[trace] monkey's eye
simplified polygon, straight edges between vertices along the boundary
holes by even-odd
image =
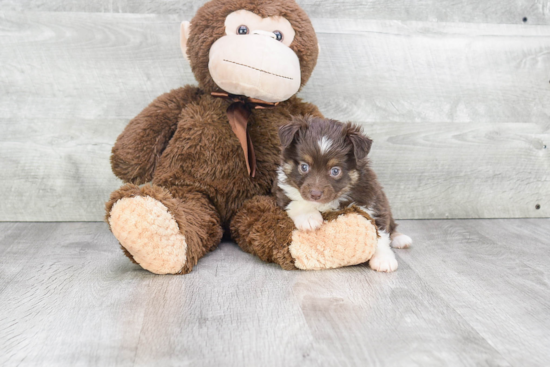
[[[304,174],[308,172],[310,168],[308,164],[306,163],[301,163],[299,167],[300,172]]]
[[[342,170],[338,167],[333,167],[330,172],[330,176],[334,177],[338,177],[340,175],[341,171]]]
[[[237,29],[237,34],[240,35],[244,35],[248,34],[249,30],[247,26],[245,25],[240,25]]]
[[[272,32],[275,34],[276,38],[277,41],[281,41],[283,40],[283,36],[282,32],[281,32],[277,30]]]

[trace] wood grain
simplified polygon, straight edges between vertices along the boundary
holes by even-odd
[[[550,58],[547,50],[550,45],[550,26],[522,27],[514,25],[467,24],[385,21],[346,21],[324,19],[315,22],[322,49],[318,65],[303,93],[304,97],[322,107],[322,112],[331,117],[371,122],[536,122],[547,121],[550,116],[550,88],[548,73]]]
[[[300,273],[293,287],[314,338],[318,341],[315,352],[320,354],[327,365],[374,366],[382,365],[393,366],[455,366],[462,365],[469,366],[488,365],[509,366],[508,362],[485,340],[472,331],[471,327],[453,307],[446,303],[406,264],[401,263],[398,272],[390,274],[375,273],[362,266],[337,270],[336,274],[329,272],[314,272]]]
[[[550,138],[550,124],[508,123],[483,124],[419,123],[363,123],[364,130],[374,141],[370,157],[374,168],[388,196],[396,218],[419,218],[546,217],[550,216],[550,201],[545,192],[550,192],[550,151],[543,146]],[[103,120],[44,120],[21,120],[19,124],[6,122],[6,135],[0,135],[0,185],[5,189],[1,193],[0,220],[38,221],[43,220],[102,220],[104,213],[104,202],[121,183],[110,171],[109,156],[112,142],[126,123],[123,119]]]
[[[550,4],[547,0],[531,1],[526,0],[512,1],[484,0],[486,1],[467,0],[458,2],[447,0],[419,0],[412,3],[405,0],[396,1],[368,0],[337,0],[333,1],[313,0],[296,0],[311,18],[379,19],[429,21],[449,22],[513,24],[550,24]],[[199,7],[207,1],[201,0],[166,0],[160,1],[138,0],[97,0],[93,1],[79,0],[0,0],[0,10],[23,11],[95,12],[116,13],[177,14],[190,18],[194,15]],[[525,23],[522,18],[528,18]]]
[[[538,26],[323,19],[314,19],[322,49],[316,72],[300,95],[319,106],[326,116],[361,123],[375,141],[372,156],[374,166],[387,192],[397,218],[444,218],[541,217],[550,216],[549,189],[549,149],[550,86],[548,82],[550,35],[550,26]],[[0,220],[102,220],[103,203],[120,183],[111,173],[108,161],[111,146],[128,121],[159,94],[188,83],[195,83],[189,67],[182,58],[178,46],[178,15],[98,14],[39,12],[8,12],[0,16],[0,199]]]
[[[179,23],[174,16],[93,14],[29,13],[9,13],[0,13],[0,96],[0,118],[72,118],[76,120],[96,118],[131,118],[137,114],[157,96],[170,90],[195,81],[188,64],[183,58],[179,49]]]
[[[0,134],[0,181],[1,193],[0,220],[41,221],[59,221],[90,220],[101,221],[104,216],[104,204],[108,199],[111,192],[122,184],[111,172],[109,157],[112,145],[117,136],[126,124],[128,120],[119,119],[97,120],[73,119],[48,119],[0,119],[4,134]]]
[[[410,249],[396,251],[401,265],[396,273],[378,274],[364,265],[327,271],[284,271],[243,252],[235,244],[225,243],[202,259],[191,274],[183,276],[156,276],[141,270],[124,257],[105,223],[0,223],[0,365],[171,365],[238,366],[248,365],[361,366],[508,366],[517,365],[544,366],[549,358],[547,309],[550,303],[547,275],[548,252],[545,244],[550,232],[550,219],[515,220],[457,220],[403,221],[400,230],[414,237],[415,245]]]
[[[0,294],[16,275],[22,270],[26,263],[25,261],[20,261],[19,257],[22,253],[29,252],[29,257],[32,257],[34,244],[46,237],[49,231],[53,230],[55,226],[48,226],[47,224],[42,227],[36,226],[37,230],[30,232],[26,232],[22,229],[26,228],[23,224],[13,223],[2,223],[0,226],[0,245],[0,261],[2,265],[0,268]],[[44,228],[44,232],[39,230]]]
[[[550,217],[550,202],[547,194],[550,190],[550,150],[545,146],[550,139],[550,123],[531,124],[527,123],[465,123],[461,124],[441,123],[364,123],[364,130],[374,141],[370,155],[375,171],[384,187],[396,218],[491,218]]]
[[[550,57],[546,51],[550,46],[550,26],[541,26],[448,24],[416,22],[319,19],[314,22],[322,49],[317,68],[300,96],[321,106],[327,116],[358,121],[435,122],[545,122],[550,116],[550,86],[547,73]],[[178,20],[176,16],[99,14],[20,13],[6,12],[0,19],[0,94],[5,97],[0,101],[0,118],[132,118],[156,96],[173,88],[195,82],[189,67],[183,59],[178,44]]]
[[[545,366],[550,358],[550,320],[547,316],[550,305],[548,277],[548,241],[550,225],[548,219],[524,220],[406,221],[399,229],[415,238],[415,245],[412,250],[399,252],[401,260],[406,263],[436,292],[449,304],[512,365]]]
[[[143,297],[149,281],[145,274],[132,272],[133,266],[119,258],[111,236],[103,223],[72,224],[62,223],[19,225],[19,230],[33,233],[34,240],[28,237],[18,241],[17,246],[11,246],[12,254],[10,259],[1,258],[2,268],[8,260],[22,268],[0,294],[3,310],[0,317],[0,365],[115,365],[132,359],[138,339],[143,306],[132,302],[133,297]],[[2,246],[9,245],[3,241]]]

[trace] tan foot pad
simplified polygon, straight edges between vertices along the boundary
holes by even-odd
[[[138,197],[124,198],[115,203],[111,211],[109,221],[113,233],[120,243],[144,269],[157,274],[174,274],[180,272],[186,261],[186,252],[187,248],[185,237],[180,233],[177,223],[164,204],[150,197]]]
[[[295,261],[295,266],[300,269],[307,270],[316,270],[334,268],[359,264],[368,261],[372,256],[376,248],[377,240],[377,231],[370,221],[358,214],[348,214],[339,217],[335,220],[324,223],[317,231],[293,231],[292,242],[289,248],[291,254]]]

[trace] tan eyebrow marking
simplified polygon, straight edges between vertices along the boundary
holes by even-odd
[[[332,167],[337,165],[340,162],[335,158],[333,158],[328,161],[327,166],[328,168],[332,168]]]
[[[283,168],[284,173],[288,175],[291,173],[294,167],[294,163],[292,161],[288,161],[284,163]]]
[[[359,178],[359,173],[355,170],[353,170],[349,172],[349,175],[351,179],[351,185],[353,185],[357,182]]]

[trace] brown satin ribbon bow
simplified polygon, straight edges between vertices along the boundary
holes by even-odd
[[[264,109],[273,108],[277,106],[279,102],[268,102],[258,99],[248,97],[241,95],[234,95],[224,92],[211,92],[212,97],[222,98],[231,103],[230,104],[226,111],[230,126],[237,137],[242,147],[247,165],[248,172],[251,177],[255,177],[256,171],[256,159],[252,142],[247,129],[248,121],[252,109]]]

